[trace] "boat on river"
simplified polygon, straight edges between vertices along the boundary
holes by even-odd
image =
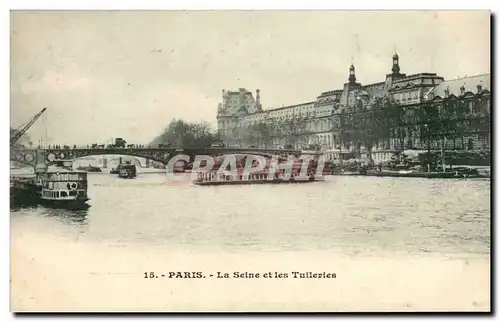
[[[214,166],[209,170],[197,171],[197,176],[193,183],[202,186],[227,185],[264,184],[293,184],[308,183],[320,181],[325,181],[324,172],[317,173],[317,160],[311,160],[305,165],[298,155],[291,159],[282,157],[278,158],[277,163],[273,163],[271,159],[266,155],[262,155],[260,161],[254,158],[258,153],[250,154],[230,154],[221,156],[214,158]],[[225,158],[229,158],[236,164],[236,168],[230,170],[221,168],[224,163]],[[292,161],[290,168],[285,171],[287,167],[282,165]],[[245,170],[247,163],[251,163],[250,168],[254,171]],[[260,165],[261,160],[266,163]],[[258,167],[262,169],[257,171]]]
[[[121,178],[128,179],[132,179],[136,177],[137,175],[137,171],[136,166],[135,164],[127,163],[123,163],[118,166],[118,177]]]
[[[427,172],[419,170],[386,170],[366,171],[365,175],[369,176],[384,177],[399,177],[422,178],[428,178],[451,179],[464,179],[483,178],[487,177],[485,175],[481,175],[477,170],[466,168],[456,168],[454,169],[448,169],[444,172],[432,171],[434,172]]]
[[[87,193],[88,182],[87,181],[87,171],[70,170],[66,168],[53,168],[55,169],[50,169],[46,172],[36,176],[36,183],[40,188],[40,204],[47,206],[61,208],[76,208],[80,209],[90,207],[87,203],[90,199]]]
[[[195,185],[204,186],[231,185],[265,184],[295,184],[308,183],[320,181],[324,181],[326,177],[312,174],[304,176],[296,175],[292,173],[288,179],[282,173],[277,175],[271,175],[267,172],[263,172],[253,173],[246,176],[240,173],[234,174],[211,171],[197,172],[197,179],[193,182]]]

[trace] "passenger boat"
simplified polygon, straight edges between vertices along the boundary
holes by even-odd
[[[57,167],[49,170],[47,172],[37,175],[36,182],[41,187],[40,192],[40,200],[43,205],[65,208],[88,208],[89,206],[86,202],[91,199],[88,198],[87,189],[88,185],[87,180],[87,173],[83,171],[73,170]]]
[[[232,185],[257,184],[288,184],[309,183],[317,181],[325,181],[325,177],[312,174],[305,176],[291,174],[290,178],[285,178],[282,173],[275,175],[269,175],[269,172],[260,172],[251,174],[245,177],[241,173],[235,174],[237,175],[221,172],[211,171],[197,172],[197,178],[193,183],[200,186]]]
[[[248,157],[252,155],[258,155],[258,153],[252,153],[251,155],[247,154],[230,154],[216,157],[214,161],[214,165],[210,171],[197,171],[197,178],[192,182],[196,185],[204,186],[223,185],[261,184],[281,184],[304,183],[308,183],[325,180],[324,173],[316,174],[317,163],[314,161],[309,163],[307,167],[306,175],[301,175],[302,161],[296,157],[291,168],[291,173],[286,175],[284,169],[277,170],[271,163],[269,156],[263,155],[265,162],[262,170],[244,175],[245,163],[252,162],[252,168],[258,165],[258,161],[253,158]],[[221,167],[226,157],[233,158],[236,163],[236,171],[224,171]],[[280,164],[288,162],[287,158],[280,157],[277,162]]]
[[[137,176],[137,172],[135,164],[127,163],[123,163],[125,164],[120,164],[118,167],[118,177],[120,178],[131,179],[136,177]]]

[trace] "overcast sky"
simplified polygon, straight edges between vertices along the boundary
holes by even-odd
[[[382,81],[391,68],[391,56],[396,49],[399,54],[402,73],[436,72],[447,79],[490,73],[490,12],[417,12],[263,11],[127,11],[11,12],[11,124],[16,127],[44,107],[48,108],[45,117],[35,124],[28,133],[36,142],[46,126],[49,143],[70,144],[107,143],[114,137],[124,137],[129,143],[148,143],[174,118],[196,121],[207,120],[215,126],[217,105],[221,98],[222,89],[233,90],[243,87],[253,91],[260,88],[262,105],[266,108],[311,101],[324,91],[340,88],[347,79],[352,56],[358,81],[364,84]]]

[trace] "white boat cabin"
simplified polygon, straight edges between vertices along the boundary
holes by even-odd
[[[50,170],[38,177],[38,183],[42,185],[41,194],[41,198],[48,200],[64,200],[87,199],[87,173],[80,171],[71,171],[64,169]]]

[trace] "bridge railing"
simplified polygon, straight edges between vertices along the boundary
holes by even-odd
[[[16,147],[16,149],[21,150],[32,150],[30,151],[42,150],[113,150],[176,150],[180,151],[185,150],[216,151],[248,151],[263,152],[276,151],[282,153],[296,153],[302,151],[295,149],[283,149],[249,148],[239,147],[235,148],[227,147],[173,147],[175,146],[161,147],[148,145],[136,146],[132,147],[124,146],[126,147],[106,146],[91,146],[75,145],[71,146],[65,145],[61,146],[55,145],[51,145],[47,146],[27,147]]]

